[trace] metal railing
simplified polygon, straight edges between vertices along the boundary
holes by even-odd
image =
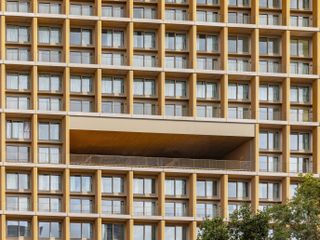
[[[198,169],[212,169],[227,170],[248,171],[252,171],[252,165],[251,161],[229,160],[202,159],[173,158],[155,157],[128,156],[108,155],[79,154],[71,154],[70,161],[71,159],[71,164],[78,165],[94,165],[103,166],[136,167],[168,168],[175,168]]]

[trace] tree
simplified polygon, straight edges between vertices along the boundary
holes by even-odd
[[[290,236],[296,239],[307,240],[311,240],[320,239],[320,179],[314,177],[310,174],[301,178],[301,183],[298,188],[295,196],[292,200],[285,204],[272,207],[269,213],[273,223],[274,235],[275,235],[274,240],[288,239]]]
[[[248,204],[241,206],[241,208],[233,213],[230,218],[229,229],[230,235],[230,239],[235,240],[264,240],[268,238],[269,224],[269,215],[265,211],[254,213]]]
[[[229,238],[229,234],[227,225],[220,216],[215,218],[205,220],[200,227],[200,230],[197,239],[200,240],[228,240]]]

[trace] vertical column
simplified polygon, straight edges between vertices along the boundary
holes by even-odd
[[[196,93],[196,89],[197,75],[196,73],[192,73],[189,78],[189,97],[189,106],[190,116],[195,117],[197,116],[197,110]]]
[[[252,118],[254,119],[258,119],[259,117],[259,76],[256,76],[251,79],[251,90],[252,88],[251,95],[251,100],[252,114]]]
[[[32,231],[31,235],[33,240],[38,240],[38,216],[33,216],[32,219]]]
[[[125,239],[129,240],[133,240],[134,234],[133,236],[134,221],[133,219],[129,219],[126,224],[127,226],[126,225],[127,234],[127,238]]]
[[[283,98],[282,100],[283,104],[282,115],[283,115],[282,119],[286,121],[290,121],[290,78],[285,78],[282,83],[283,94]]]
[[[101,17],[102,13],[102,0],[95,0],[95,6],[96,10],[95,12],[98,17]],[[98,22],[101,22],[99,19]]]
[[[320,32],[317,32],[313,34],[312,43],[312,48],[313,54],[312,52],[313,58],[313,73],[319,75],[320,73],[320,39]]]
[[[158,229],[158,238],[156,239],[161,240],[165,240],[165,222],[164,220],[160,220],[157,227]]]
[[[133,66],[133,37],[134,27],[133,22],[129,22],[127,28],[127,59],[127,65],[129,66]]]
[[[252,57],[251,62],[252,60],[252,65],[251,69],[258,72],[259,70],[259,29],[254,29],[254,30],[251,36],[251,40],[252,44],[251,43],[252,49]]]
[[[221,190],[221,214],[222,218],[227,219],[228,217],[228,175],[224,174],[220,179],[221,187],[220,192]]]
[[[63,35],[64,33],[63,42],[63,51],[65,55],[64,54],[65,62],[68,63],[69,63],[70,55],[70,18],[69,20],[68,18],[64,20],[63,29]],[[69,5],[66,6],[66,11],[70,12],[69,11]]]
[[[69,240],[70,238],[70,216],[69,218],[68,216],[64,218],[63,224],[64,234],[64,238],[65,240]]]
[[[1,233],[0,237],[2,238],[0,239],[6,239],[6,215],[2,214],[1,217],[1,230],[0,228],[1,232],[0,233]]]
[[[318,126],[317,126],[313,128],[312,135],[313,136],[312,140],[313,158],[313,173],[318,174],[320,173],[320,137],[320,127]]]
[[[103,21],[99,20],[96,22],[95,35],[96,39],[95,44],[96,42],[95,51],[95,56],[96,64],[101,64],[101,60],[102,44],[102,22]]]
[[[259,160],[259,137],[260,131],[259,124],[255,124],[255,138],[253,140],[253,147],[252,151],[253,159],[253,166],[250,168],[254,171],[258,173],[260,168],[259,163],[260,165]]]
[[[190,193],[189,197],[190,205],[190,216],[194,217],[195,219],[197,212],[196,214],[197,198],[197,174],[193,172],[189,179],[190,185]],[[192,221],[189,225],[190,231],[190,239],[193,240],[197,239],[197,223],[196,221]]]
[[[64,119],[62,126],[63,139],[62,154],[61,153],[62,158],[62,162],[66,164],[70,164],[70,144],[69,127],[70,118],[69,116],[65,116]]]
[[[189,33],[189,66],[194,69],[198,68],[197,67],[197,29],[196,25],[193,25],[190,30]]]
[[[221,22],[227,23],[228,21],[228,1],[230,0],[221,0]]]
[[[225,74],[222,76],[221,83],[221,117],[223,118],[227,118],[228,116],[228,76],[229,75]]]
[[[251,1],[252,6],[251,9],[251,17],[252,15],[251,19],[253,24],[259,24],[259,1]]]
[[[1,195],[0,197],[1,201],[1,210],[5,210],[6,208],[5,195],[6,197],[6,173],[5,168],[3,165],[0,170],[1,170],[1,176],[0,174],[1,184],[1,189],[0,187]]]
[[[6,160],[6,148],[5,150],[6,142],[6,120],[5,115],[6,114],[2,113],[0,115],[0,130],[1,138],[0,136],[1,150],[0,154],[1,162],[3,162],[3,164]]]
[[[159,115],[164,115],[165,113],[165,72],[160,72],[158,76],[158,101],[159,109],[158,111]]]
[[[0,30],[1,32],[0,37],[1,37],[0,41],[1,47],[0,45],[1,49],[0,48],[1,55],[1,59],[4,60],[6,59],[5,48],[5,44],[6,40],[5,37],[6,21],[5,16],[1,16],[1,26]],[[5,4],[5,1],[1,1],[1,3],[4,7]]]
[[[96,110],[97,112],[101,112],[102,104],[102,98],[101,89],[102,73],[102,69],[97,69],[97,70],[95,74],[95,97],[96,97],[95,101],[96,105]]]
[[[129,18],[133,18],[133,2],[135,1],[131,0],[128,0],[127,3],[127,17]]]
[[[32,66],[31,75],[31,81],[32,93],[31,91],[32,97],[32,107],[35,111],[36,110],[38,109],[38,104],[37,100],[38,100],[37,96],[38,90],[37,92],[38,86],[38,67],[36,66]]]
[[[31,60],[36,61],[38,61],[38,46],[37,48],[38,38],[37,40],[38,34],[37,35],[38,29],[38,20],[37,18],[33,18],[32,21],[32,33],[31,39],[32,43],[31,50]]]
[[[228,69],[228,29],[229,28],[225,27],[221,30],[220,35],[220,41],[221,57],[221,69],[227,71]]]
[[[197,223],[196,221],[192,221],[189,225],[190,233],[190,240],[196,240],[197,238]]]
[[[161,23],[158,32],[157,42],[158,44],[158,55],[159,67],[165,67],[165,24]]]
[[[254,212],[257,212],[259,208],[259,176],[254,176],[251,180],[251,202],[252,208]]]
[[[133,172],[132,170],[127,173],[127,204],[127,214],[131,216],[133,215]]]
[[[63,94],[64,99],[65,111],[69,111],[70,109],[70,94],[69,96],[70,90],[70,68],[68,67],[67,66],[64,70],[63,77],[62,82],[63,80]]]
[[[32,7],[31,11],[34,13],[37,13],[38,11],[38,0],[32,0],[31,3],[32,1],[32,6],[30,7]]]
[[[5,91],[6,85],[5,87],[6,79],[6,69],[4,64],[1,64],[1,74],[0,78],[2,79],[0,82],[0,108],[5,108]]]
[[[290,73],[290,31],[286,30],[282,35],[282,68],[283,72],[288,73]]]
[[[290,0],[283,0],[282,3],[282,25],[289,26],[290,24]]]
[[[312,97],[313,105],[312,103],[313,121],[315,122],[319,122],[320,120],[320,85],[320,79],[314,79],[312,85]],[[320,58],[320,55],[317,57]]]
[[[70,169],[68,168],[67,167],[64,171],[64,180],[63,191],[64,189],[63,203],[64,209],[61,209],[67,213],[69,213],[69,209],[70,195]]]
[[[282,180],[282,203],[286,203],[290,198],[290,178],[288,177],[284,177]]]
[[[159,206],[159,210],[158,208],[159,214],[157,215],[164,217],[165,215],[165,172],[161,172],[158,177],[158,184],[159,188],[158,196]]]
[[[101,194],[101,188],[102,184],[101,182],[102,176],[102,172],[101,170],[97,170],[95,178],[96,180],[96,192],[95,197],[96,209],[96,213],[101,214],[101,207],[102,203]],[[96,228],[95,226],[96,231],[95,238],[98,240],[102,239],[102,233],[101,226],[102,220],[100,216],[96,219],[96,224],[95,222]]]
[[[283,127],[282,132],[283,145],[282,166],[282,171],[285,172],[289,172],[289,168],[290,154],[290,125],[287,125]]]
[[[36,167],[32,169],[32,180],[31,178],[32,185],[31,190],[32,188],[32,207],[33,211],[37,212],[38,210],[38,200],[37,202],[38,196],[38,170]]]
[[[31,129],[32,133],[31,137],[32,141],[31,145],[32,151],[32,161],[33,163],[37,163],[38,161],[38,128],[38,116],[34,114],[32,117],[32,125]]]
[[[127,110],[129,114],[133,114],[133,82],[134,74],[133,70],[130,70],[127,75]]]
[[[313,11],[312,9],[314,22],[313,26],[316,27],[318,27],[319,29],[320,25],[320,10],[319,12],[320,6],[320,1],[318,0],[314,0],[312,1]]]

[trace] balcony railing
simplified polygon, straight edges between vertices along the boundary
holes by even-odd
[[[108,155],[101,155],[79,154],[71,154],[71,164],[78,165],[94,165],[103,166],[126,167],[141,167],[164,168],[175,168],[198,169],[210,169],[229,170],[233,170],[248,171],[252,170],[252,166],[251,161],[229,160],[202,159],[173,158],[153,157],[128,156]]]

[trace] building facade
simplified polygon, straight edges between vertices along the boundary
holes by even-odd
[[[204,218],[219,215],[227,220],[230,213],[246,201],[256,210],[288,200],[294,193],[297,186],[299,173],[320,173],[320,127],[320,0],[87,0],[1,0],[0,11],[0,150],[1,175],[0,180],[0,239],[67,239],[124,240],[195,240],[198,226]]]

